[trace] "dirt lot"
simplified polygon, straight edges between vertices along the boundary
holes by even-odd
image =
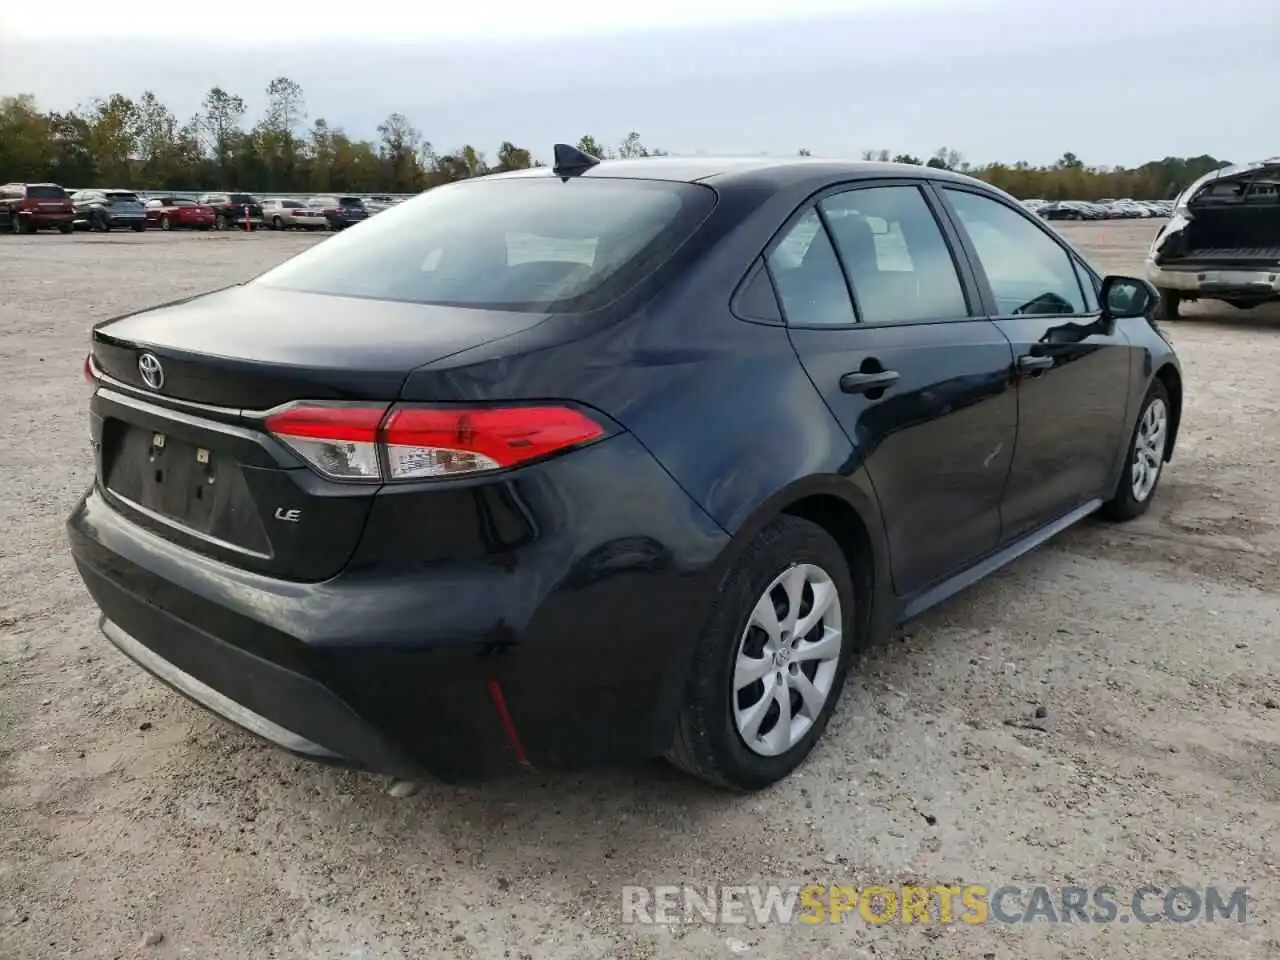
[[[1280,568],[1280,312],[1197,305],[1171,330],[1185,363],[1188,397],[1181,445],[1150,515],[1126,527],[1086,523],[916,622],[862,664],[823,743],[798,777],[756,797],[726,797],[661,767],[579,778],[518,780],[468,789],[427,785],[407,800],[388,796],[388,781],[301,764],[211,718],[145,675],[97,635],[94,610],[67,557],[61,522],[92,475],[80,368],[90,324],[109,315],[246,278],[312,241],[298,236],[42,236],[0,239],[0,530],[0,957],[409,958],[876,957],[1280,957]],[[908,883],[1110,884],[1125,893],[1140,884],[1249,887],[1248,923],[874,926],[852,916],[838,926],[641,928],[619,922],[623,884]],[[1106,270],[1137,272],[1153,223],[1068,227],[1069,236]]]

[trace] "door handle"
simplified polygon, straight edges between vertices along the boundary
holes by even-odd
[[[1056,361],[1051,357],[1031,355],[1024,355],[1018,358],[1017,365],[1019,372],[1038,374],[1054,366]]]
[[[898,382],[899,376],[898,371],[886,370],[872,372],[850,372],[841,376],[839,383],[842,392],[850,394],[864,394],[875,390],[888,388]]]

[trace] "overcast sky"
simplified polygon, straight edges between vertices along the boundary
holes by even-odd
[[[1168,155],[1211,154],[1234,162],[1280,154],[1280,2],[1269,0],[781,0],[762,8],[749,0],[614,0],[548,4],[525,0],[414,4],[401,0],[301,6],[276,0],[222,0],[208,7],[163,0],[49,0],[21,5],[0,0],[0,94],[31,92],[47,107],[66,108],[118,91],[134,97],[149,88],[186,120],[213,84],[245,97],[254,121],[268,80],[283,73],[303,85],[308,115],[368,138],[389,112],[402,111],[442,152],[468,142],[490,153],[505,138],[549,158],[551,143],[590,133],[610,143],[637,129],[646,143],[678,153],[791,154],[805,146],[815,154],[855,156],[872,147],[925,155],[946,144],[972,160],[1050,162],[1068,150],[1095,164],[1134,164]]]

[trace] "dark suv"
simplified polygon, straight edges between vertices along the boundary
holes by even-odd
[[[244,193],[208,193],[199,197],[198,202],[213,208],[215,212],[214,228],[218,230],[233,228],[245,229],[246,225],[251,229],[260,228],[264,223],[264,212],[260,201],[252,195]]]
[[[63,233],[72,233],[75,216],[75,208],[67,192],[59,185],[48,183],[8,183],[0,187],[0,228],[8,227],[14,233],[31,233],[43,227],[55,227]]]
[[[320,196],[309,201],[309,206],[323,210],[332,230],[340,230],[366,220],[371,215],[362,198],[350,196],[337,197],[331,196]]]

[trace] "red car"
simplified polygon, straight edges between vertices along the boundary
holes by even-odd
[[[162,230],[183,229],[194,229],[207,230],[212,228],[215,222],[215,212],[212,207],[184,197],[161,197],[149,199],[146,204],[146,222],[149,227],[157,227]]]
[[[68,193],[61,186],[50,183],[9,183],[0,185],[0,225],[6,226],[15,233],[33,233],[42,228],[55,228],[64,233],[72,233],[75,209]]]

